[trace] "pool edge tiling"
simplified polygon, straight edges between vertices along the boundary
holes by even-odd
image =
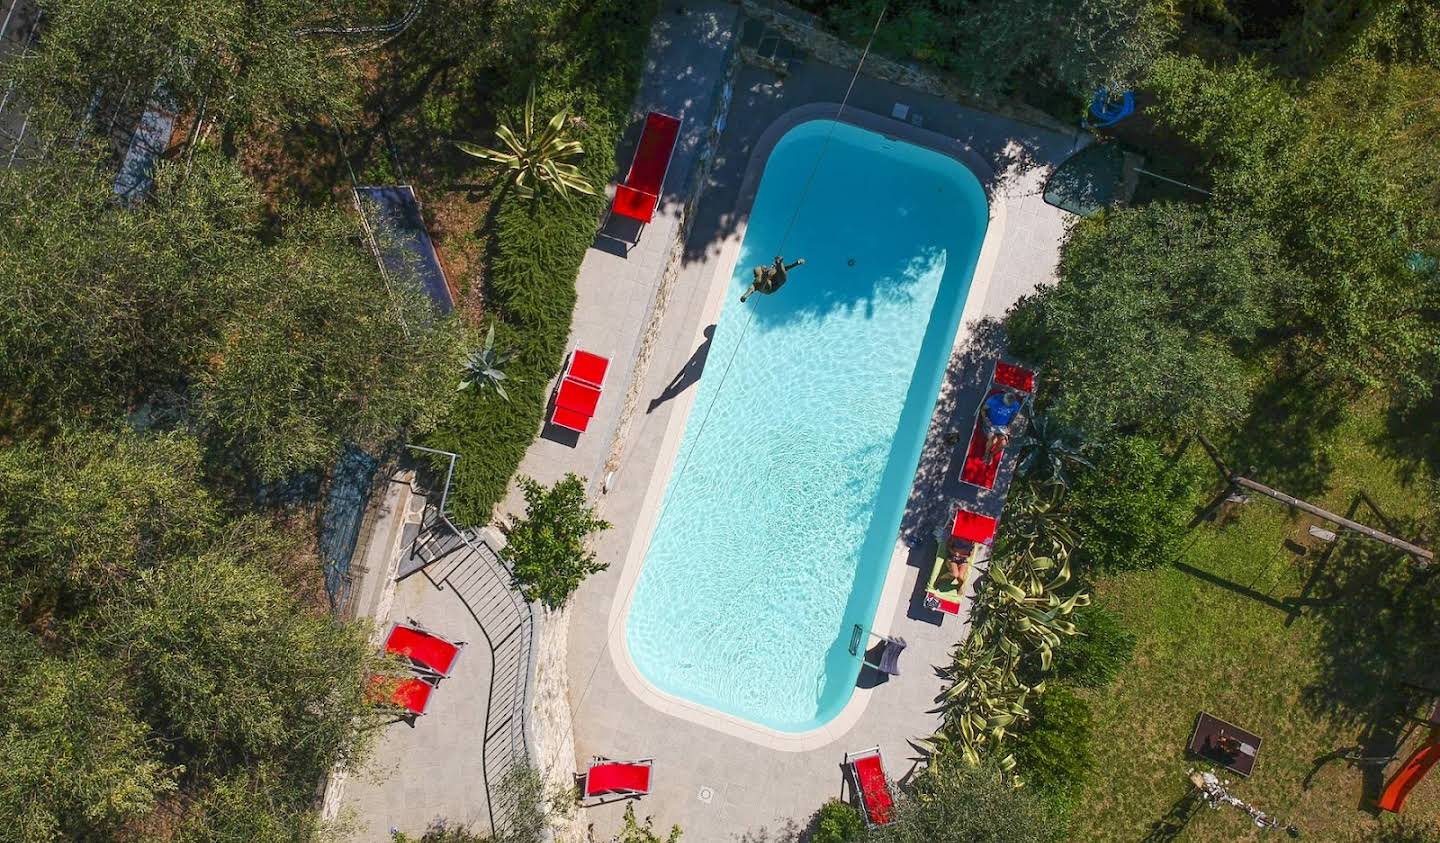
[[[834,693],[817,693],[816,717],[806,722],[803,714],[770,724],[689,698],[684,690],[671,694],[652,683],[637,665],[627,642],[630,614],[650,544],[660,524],[661,506],[676,471],[681,440],[696,408],[707,414],[707,403],[696,403],[701,389],[692,387],[678,398],[632,535],[610,613],[607,648],[625,686],[654,709],[776,749],[801,751],[821,746],[844,734],[862,714],[871,690],[855,687],[854,672],[841,671]],[[899,460],[898,494],[894,477],[886,482],[883,499],[906,498],[914,479],[914,463],[930,423],[941,378],[954,348],[961,343],[984,302],[1004,222],[1004,209],[986,196],[970,201],[964,210],[978,219],[964,222],[971,230],[964,254],[948,256],[972,268],[968,278],[954,276],[952,266],[932,292],[936,296],[959,295],[958,301],[931,300],[923,304],[927,327],[922,332],[926,352],[916,340],[903,401],[894,420],[902,423],[892,438],[898,445],[883,464],[888,475]],[[886,634],[900,602],[907,550],[898,540],[900,508],[869,521],[867,512],[864,545],[875,544],[848,592],[841,627],[859,621],[878,634]],[[852,129],[883,135],[885,143],[901,142],[927,152],[903,151],[890,156],[908,168],[938,152],[974,179],[963,189],[984,192],[994,173],[986,163],[957,140],[852,109],[839,121]],[[746,221],[763,208],[754,206],[765,169],[780,142],[803,123],[836,119],[837,106],[819,103],[791,111],[766,130],[751,155],[737,205],[737,217]],[[706,324],[717,323],[731,289],[746,227],[743,223],[722,246],[704,288]],[[727,310],[731,331],[738,331],[740,317]],[[833,658],[821,677],[837,680]],[[791,283],[801,289],[801,268]],[[911,390],[921,386],[918,403]],[[729,355],[711,356],[711,364]],[[941,318],[938,328],[928,322]]]

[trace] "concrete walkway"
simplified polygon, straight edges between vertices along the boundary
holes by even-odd
[[[948,662],[950,646],[964,636],[963,618],[940,619],[919,606],[915,588],[920,564],[928,565],[930,549],[921,545],[896,580],[898,598],[882,604],[877,624],[910,641],[904,676],[855,693],[873,697],[850,729],[811,751],[785,751],[662,711],[636,693],[621,675],[612,643],[624,622],[614,609],[625,597],[625,561],[643,553],[654,519],[653,496],[668,474],[676,433],[683,428],[698,371],[703,378],[705,330],[718,312],[717,290],[727,282],[745,222],[744,180],[760,138],[782,114],[809,103],[839,101],[849,80],[848,70],[808,63],[782,79],[767,71],[742,68],[715,167],[702,197],[641,395],[645,410],[651,398],[669,397],[638,418],[623,441],[625,458],[599,508],[616,527],[598,539],[596,550],[612,569],[591,578],[576,596],[571,613],[568,660],[578,756],[655,757],[656,790],[637,807],[660,825],[681,824],[688,840],[709,843],[802,824],[826,799],[843,795],[841,756],[846,751],[880,744],[894,777],[905,777],[915,758],[906,739],[932,732],[938,720],[930,712],[941,682],[928,667]],[[902,537],[922,536],[961,498],[945,434],[967,429],[998,341],[992,325],[1016,300],[1053,276],[1066,220],[1038,196],[1049,170],[1072,151],[1077,139],[957,106],[864,78],[853,93],[850,107],[888,118],[898,101],[922,117],[925,129],[941,133],[987,162],[982,179],[991,198],[993,229],[1000,229],[983,299],[972,301],[935,415]],[[691,50],[667,45],[651,66],[651,74],[669,80],[694,75],[693,56],[722,49],[707,35]],[[623,806],[611,805],[589,811],[600,840],[617,829]],[[608,330],[624,334],[620,319],[643,325],[642,310],[634,301],[622,314],[613,306],[604,311]],[[583,273],[576,336],[600,336],[584,311],[588,279]],[[597,449],[573,454],[597,466],[601,451]],[[992,511],[1000,502],[970,499],[967,504]],[[667,69],[667,56],[684,58],[684,65]]]
[[[709,134],[739,13],[735,5],[714,0],[666,3],[656,21],[635,109],[636,118],[620,145],[617,179],[623,178],[639,136],[643,115],[654,109],[680,118],[683,124],[654,220],[642,229],[625,219],[611,219],[583,260],[577,279],[577,301],[569,344],[611,359],[602,396],[588,430],[580,435],[547,425],[523,458],[519,471],[548,485],[571,471],[588,479],[591,490],[599,490],[604,465],[622,415],[625,396],[633,381],[634,367],[664,273],[672,260],[681,225],[684,203],[693,191],[692,177]],[[500,512],[523,512],[523,500],[513,488]],[[627,248],[626,239],[639,235],[639,242]]]

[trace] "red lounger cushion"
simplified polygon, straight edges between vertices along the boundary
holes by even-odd
[[[987,463],[984,458],[986,438],[981,420],[978,416],[970,441],[961,475],[963,481],[988,489],[993,487],[1004,452],[1000,448]]]
[[[602,386],[607,371],[609,362],[607,358],[585,351],[578,349],[572,355],[570,368],[567,377],[597,387]]]
[[[387,639],[385,647],[385,652],[406,657],[443,676],[448,675],[459,653],[458,646],[437,636],[416,628],[402,624],[396,624]]]
[[[434,687],[418,678],[411,678],[400,680],[384,676],[371,676],[367,697],[372,703],[393,705],[407,710],[415,714],[424,714]]]
[[[884,825],[890,821],[893,803],[881,760],[877,754],[858,759],[853,762],[862,790],[862,797],[868,814],[873,823]]]
[[[954,615],[958,615],[960,611],[960,604],[946,599],[932,592],[927,592],[927,595],[934,599],[936,603],[936,608],[945,613]]]
[[[613,212],[647,224],[652,221],[678,136],[680,125],[680,119],[658,112],[650,112],[647,117],[630,169],[623,183],[618,186],[612,205]]]
[[[1035,376],[1033,372],[1022,367],[996,360],[992,381],[996,384],[1027,393],[1033,392]]]
[[[647,764],[605,762],[591,766],[586,776],[585,793],[587,797],[597,796],[614,793],[635,793],[644,794],[649,792],[652,768]]]
[[[560,406],[556,406],[551,418],[552,424],[582,433],[586,431],[591,416],[573,411]]]
[[[631,167],[624,184],[643,192],[659,194],[677,140],[680,127],[680,119],[658,112],[651,112],[647,116],[645,125]]]
[[[589,417],[593,416],[602,391],[596,387],[566,377],[561,384],[556,400],[557,407],[572,411]]]
[[[618,185],[612,208],[613,212],[622,216],[648,224],[652,221],[659,198],[657,194],[640,191],[623,185]]]
[[[996,519],[968,511],[964,509],[959,509],[956,514],[952,530],[952,536],[957,538],[975,543],[982,543],[992,539],[996,531]]]

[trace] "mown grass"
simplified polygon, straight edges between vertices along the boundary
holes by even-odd
[[[1198,710],[1206,710],[1264,737],[1256,772],[1249,780],[1236,780],[1231,792],[1297,826],[1309,840],[1370,839],[1381,821],[1369,810],[1381,779],[1378,772],[1349,765],[1334,754],[1354,747],[1383,754],[1393,746],[1397,714],[1406,707],[1401,681],[1440,686],[1433,642],[1440,641],[1440,589],[1405,556],[1367,540],[1346,540],[1328,556],[1305,528],[1316,520],[1256,494],[1249,503],[1193,530],[1177,564],[1103,579],[1096,586],[1097,600],[1120,614],[1139,638],[1133,662],[1112,687],[1088,694],[1094,706],[1097,768],[1082,794],[1073,827],[1074,840],[1259,840],[1265,835],[1236,810],[1200,810],[1174,834],[1159,827],[1190,791],[1185,771],[1198,763],[1183,753]],[[1408,536],[1429,513],[1414,465],[1390,454],[1382,407],[1365,403],[1332,425],[1323,444],[1328,463],[1322,489],[1309,499],[1334,511],[1347,512],[1359,490],[1369,494]],[[1406,813],[1423,818],[1440,818],[1440,780],[1423,782],[1413,794]],[[1270,447],[1283,452],[1288,443],[1272,439]],[[1362,507],[1357,520],[1377,523]],[[1196,447],[1185,458],[1203,459]]]

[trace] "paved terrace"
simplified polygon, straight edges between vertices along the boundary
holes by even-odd
[[[935,730],[934,701],[941,684],[928,666],[948,663],[950,647],[966,633],[964,618],[945,618],[923,609],[916,586],[922,564],[928,574],[931,547],[907,548],[909,541],[928,535],[959,500],[993,513],[1001,502],[967,496],[955,479],[951,452],[964,444],[989,364],[999,349],[993,319],[1054,274],[1066,218],[1039,198],[1045,176],[1076,147],[1077,138],[959,106],[865,77],[855,86],[846,119],[891,126],[894,134],[919,137],[969,163],[991,196],[991,226],[897,547],[897,572],[888,583],[874,627],[908,639],[903,676],[855,692],[859,710],[849,725],[797,742],[745,730],[638,687],[627,657],[611,643],[623,639],[623,608],[643,554],[695,389],[688,374],[679,393],[671,383],[681,372],[704,372],[705,327],[713,325],[744,229],[755,173],[782,117],[804,106],[839,101],[849,81],[849,70],[807,62],[786,76],[742,66],[735,79],[734,103],[682,254],[646,372],[636,375],[626,351],[650,316],[666,243],[658,243],[690,187],[672,176],[663,215],[628,261],[596,248],[582,267],[574,342],[615,358],[597,422],[572,450],[545,438],[532,447],[523,469],[548,481],[570,470],[589,472],[598,495],[598,472],[611,445],[601,434],[617,430],[623,395],[638,378],[639,409],[617,443],[623,457],[599,506],[615,527],[597,540],[596,551],[612,568],[586,582],[570,609],[568,665],[578,761],[593,755],[656,758],[656,790],[637,807],[664,826],[678,822],[689,840],[707,843],[804,822],[825,799],[842,795],[842,753],[880,744],[894,777],[904,778],[916,759],[906,740]],[[725,50],[721,40],[735,30],[736,9],[718,4],[687,4],[688,13],[669,19],[648,70],[640,106],[683,113],[692,132],[696,101],[682,91]],[[623,805],[609,805],[588,812],[601,840],[618,827]],[[923,120],[923,131],[889,117],[897,101]],[[962,443],[946,444],[953,431]]]
[[[991,194],[991,231],[927,444],[896,563],[874,627],[908,638],[903,676],[857,692],[856,721],[804,752],[766,746],[766,735],[742,735],[662,712],[636,694],[616,666],[627,657],[608,643],[623,632],[622,606],[642,555],[704,362],[704,328],[713,324],[746,225],[753,154],[782,117],[804,106],[840,100],[851,71],[817,63],[801,64],[785,77],[743,66],[733,80],[734,100],[699,202],[688,210],[693,227],[681,245],[686,207],[725,94],[722,89],[740,24],[739,6],[714,0],[684,0],[666,5],[656,24],[635,113],[660,110],[682,117],[684,128],[657,215],[633,249],[602,235],[586,256],[577,281],[578,301],[570,343],[613,359],[598,411],[587,432],[579,437],[547,427],[528,452],[520,471],[548,483],[571,471],[587,476],[603,516],[616,525],[597,540],[596,551],[612,568],[586,582],[569,609],[568,654],[556,640],[540,644],[540,674],[567,671],[576,735],[573,749],[540,721],[539,765],[561,774],[591,755],[656,758],[656,790],[637,807],[664,826],[678,822],[696,843],[734,839],[749,831],[802,823],[825,799],[842,795],[841,755],[846,751],[881,744],[893,776],[902,777],[913,767],[907,738],[932,732],[938,681],[926,666],[942,664],[966,628],[961,618],[940,619],[920,606],[904,540],[928,533],[961,495],[945,438],[952,430],[967,435],[988,363],[995,353],[993,328],[984,323],[1053,275],[1065,220],[1038,197],[1046,173],[1072,150],[1076,138],[972,110],[863,77],[854,88],[847,120],[887,122],[897,101],[920,116],[930,142],[968,161]],[[392,824],[414,833],[435,817],[486,827],[477,733],[484,721],[489,667],[479,651],[437,690],[430,713],[415,725],[390,726],[372,763],[352,776],[342,798],[357,840],[380,841]],[[390,617],[409,615],[448,635],[480,643],[483,637],[446,568],[433,584],[428,572],[401,582]],[[599,841],[617,829],[624,805],[611,805],[589,811]],[[621,177],[640,129],[638,118],[621,148]],[[546,699],[543,687],[537,705],[542,721],[565,701]],[[501,516],[522,508],[514,495],[501,506]],[[600,493],[607,466],[616,468],[607,493]],[[928,565],[929,547],[916,549],[916,564]],[[564,623],[545,623],[543,635],[554,636]],[[971,505],[993,510],[999,502],[971,500]],[[615,222],[608,234],[635,234]],[[894,122],[896,135],[914,127]]]

